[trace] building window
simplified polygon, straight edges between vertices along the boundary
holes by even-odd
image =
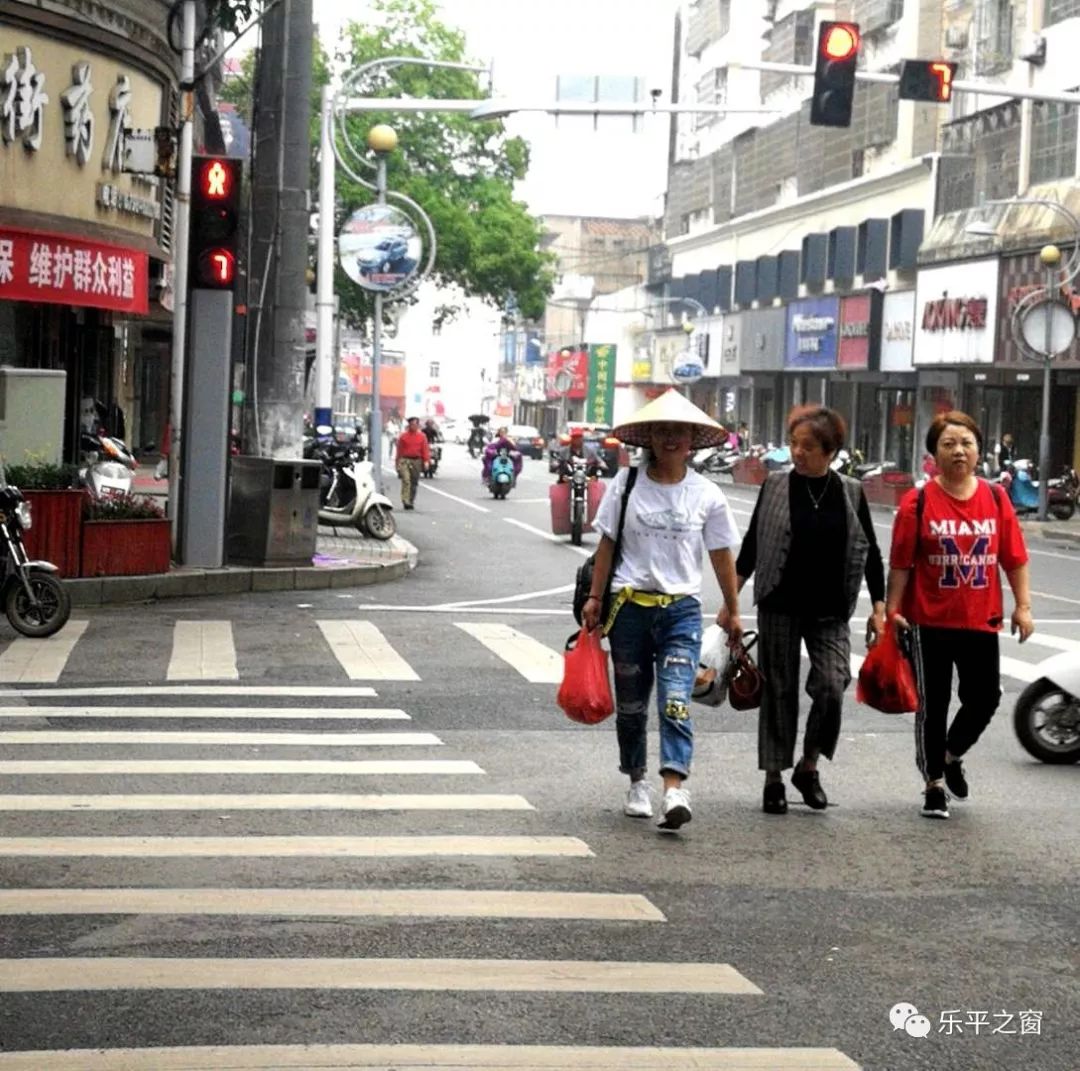
[[[727,68],[718,68],[710,72],[697,83],[696,90],[696,103],[707,105],[722,105],[726,103],[727,87]],[[695,130],[712,126],[723,117],[718,113],[695,113],[693,126]]]
[[[975,75],[987,75],[1008,70],[1012,65],[1013,5],[1007,0],[979,0],[975,16],[976,35],[975,50]]]
[[[1075,170],[1077,143],[1077,106],[1054,102],[1039,102],[1034,105],[1032,133],[1031,164],[1031,182],[1035,184],[1072,177]]]
[[[767,34],[768,42],[761,57],[767,61],[811,65],[814,61],[814,27],[815,9],[811,7],[791,14],[775,23]],[[766,98],[778,89],[794,82],[794,75],[763,72],[761,78],[762,97]]]
[[[439,379],[440,375],[440,362],[436,361],[429,362],[429,378],[433,380]]]
[[[717,0],[718,12],[718,36],[724,36],[730,31],[731,0]]]
[[[1080,0],[1046,0],[1045,8],[1044,25],[1049,26],[1069,18],[1080,16]]]

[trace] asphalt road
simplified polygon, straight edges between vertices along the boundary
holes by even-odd
[[[1080,1064],[1075,813],[1080,771],[1031,762],[1011,734],[1011,707],[1040,660],[1062,649],[1080,651],[1080,552],[1033,543],[1036,641],[1002,640],[1008,663],[1001,711],[967,763],[973,799],[941,823],[922,819],[910,717],[881,715],[850,702],[837,761],[821,773],[833,804],[824,815],[795,804],[785,819],[761,814],[754,714],[699,710],[691,824],[676,837],[624,816],[613,723],[588,728],[569,723],[555,707],[551,669],[572,626],[568,599],[582,551],[549,537],[547,463],[531,461],[508,501],[487,496],[463,447],[448,446],[439,476],[422,484],[415,512],[398,514],[399,531],[420,548],[420,565],[406,581],[349,591],[294,592],[83,611],[77,642],[26,651],[0,630],[0,932],[0,1071],[8,1068],[263,1067],[712,1067],[1074,1071]],[[889,1021],[899,1003],[926,1016],[929,1037],[913,1037]],[[371,762],[452,762],[452,767],[265,766],[244,764]],[[240,737],[59,736],[98,733],[229,733]],[[754,493],[730,489],[738,522],[747,524]],[[375,695],[317,695],[325,688],[371,688]],[[434,734],[413,739],[340,736],[350,733]],[[84,1050],[154,1050],[94,1058]],[[171,1062],[161,1046],[196,1047]],[[719,593],[707,585],[706,613],[715,612]],[[585,903],[567,893],[606,894]],[[534,964],[536,977],[507,974]]]

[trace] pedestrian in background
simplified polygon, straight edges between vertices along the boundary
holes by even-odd
[[[1007,467],[1014,459],[1016,455],[1015,452],[1014,439],[1011,433],[1006,432],[1002,435],[1000,440],[995,449],[996,470],[999,473]]]
[[[691,819],[690,796],[683,784],[690,773],[694,742],[690,702],[700,655],[702,627],[701,587],[703,555],[707,552],[725,600],[724,623],[732,643],[741,637],[733,549],[740,538],[730,509],[719,487],[687,467],[689,452],[724,442],[725,430],[675,390],[668,391],[611,432],[620,442],[647,449],[627,502],[620,557],[613,561],[623,494],[631,470],[623,468],[609,484],[593,525],[601,533],[590,595],[581,615],[587,629],[604,628],[609,638],[614,669],[617,732],[621,771],[631,778],[623,810],[630,817],[652,817],[651,789],[646,781],[648,708],[654,681],[660,725],[660,771],[664,789],[658,827],[673,832]],[[606,622],[600,620],[603,595],[610,586],[613,606]]]
[[[793,766],[798,727],[801,644],[805,642],[811,665],[805,688],[812,702],[804,733],[802,755],[790,779],[809,807],[823,811],[829,803],[817,770],[820,755],[832,760],[839,737],[844,693],[850,681],[850,625],[864,577],[874,606],[867,625],[876,637],[884,627],[885,583],[883,563],[861,482],[831,470],[830,463],[845,441],[846,425],[839,413],[824,407],[806,406],[794,409],[787,419],[792,471],[772,472],[762,487],[736,565],[739,589],[756,573],[754,600],[758,608],[760,666],[764,679],[758,738],[759,768],[765,771],[763,810],[771,815],[788,812],[782,771]]]
[[[1024,643],[1034,631],[1030,602],[1028,554],[1012,504],[1003,489],[975,476],[982,449],[982,434],[976,422],[965,413],[954,411],[935,416],[927,432],[926,450],[934,456],[939,472],[923,489],[911,489],[902,500],[893,527],[887,608],[900,628],[910,629],[920,703],[915,722],[916,762],[925,782],[922,816],[948,819],[948,795],[966,801],[970,791],[961,761],[991,721],[1000,700],[1000,660],[998,634],[1004,621],[1000,567],[1005,570],[1015,601],[1010,630]],[[960,706],[950,726],[948,720],[954,665],[957,673]]]
[[[420,427],[419,417],[410,417],[407,422],[407,426],[397,439],[396,448],[396,469],[401,482],[402,505],[405,510],[414,510],[414,503],[422,469],[430,463],[430,448],[428,439]]]
[[[388,458],[394,458],[397,441],[402,431],[400,423],[393,414],[387,421],[384,428],[384,433],[387,437],[388,451]]]

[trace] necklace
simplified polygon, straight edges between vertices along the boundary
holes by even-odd
[[[813,505],[815,511],[819,510],[821,503],[828,491],[831,474],[831,469],[826,474],[823,490],[819,496],[815,496],[811,489],[809,477],[807,478],[806,485],[807,491]]]

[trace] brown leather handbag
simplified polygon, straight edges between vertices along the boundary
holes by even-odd
[[[731,651],[727,668],[728,684],[727,691],[729,703],[733,709],[742,711],[756,709],[761,703],[764,681],[763,674],[751,656],[750,651],[757,642],[757,632],[748,630],[743,635],[740,643]]]

